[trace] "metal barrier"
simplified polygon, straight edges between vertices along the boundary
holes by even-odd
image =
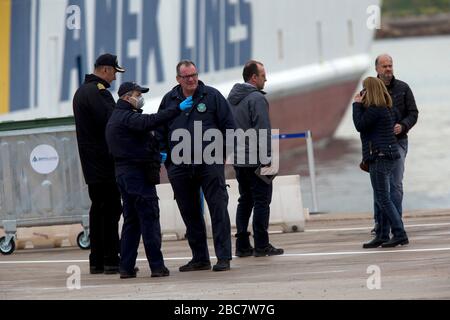
[[[87,186],[84,182],[78,152],[74,120],[71,116],[67,118],[42,119],[27,121],[0,123],[0,225],[4,227],[5,237],[0,238],[0,249],[2,254],[11,254],[14,250],[17,227],[29,227],[81,223],[84,231],[77,236],[77,242],[81,249],[88,249],[90,245],[89,238],[89,215],[90,201],[87,190]]]
[[[307,145],[308,164],[309,172],[310,176],[313,208],[312,212],[319,212],[318,207],[316,184],[315,166],[314,153],[313,143],[311,131],[307,130],[309,131],[299,133],[287,134],[273,135],[272,138],[281,140],[292,139],[306,139]]]
[[[89,249],[89,214],[90,202],[86,185],[83,178],[78,152],[74,121],[73,117],[62,118],[0,123],[0,225],[4,228],[5,236],[0,239],[0,250],[2,254],[11,254],[15,249],[15,240],[17,227],[30,227],[81,223],[84,231],[77,236],[78,246],[83,249]],[[285,199],[281,197],[290,192],[280,192],[280,203],[276,210],[280,211],[279,217],[273,221],[284,226],[285,230],[303,230],[304,224],[303,211],[299,189],[292,189],[292,194],[300,200]],[[166,202],[161,201],[161,211],[172,213],[163,218],[161,222],[164,231],[176,233],[179,238],[183,236],[184,229],[172,195],[168,195]],[[306,138],[308,151],[308,163],[311,180],[313,203],[313,211],[318,211],[313,147],[311,131],[305,133],[283,134],[272,137],[280,140]],[[288,202],[295,203],[295,207],[303,213],[299,216],[295,210],[284,208]],[[293,216],[282,216],[285,211]],[[167,185],[166,194],[172,192]]]

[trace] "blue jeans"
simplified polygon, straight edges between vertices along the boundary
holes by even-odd
[[[129,173],[118,176],[117,181],[122,197],[123,203],[123,213],[124,221],[122,229],[121,242],[121,252],[120,271],[125,272],[132,273],[134,269],[137,256],[140,239],[142,235],[146,256],[152,271],[159,270],[164,266],[163,255],[161,251],[161,231],[159,219],[160,215],[157,195],[155,186],[146,181],[145,172],[129,172]]]
[[[402,207],[403,195],[403,180],[405,165],[406,156],[408,151],[408,139],[403,139],[398,141],[398,148],[400,155],[399,159],[395,161],[390,177],[390,192],[391,198],[395,206],[401,217],[403,213]],[[379,223],[380,210],[375,201],[374,206],[374,217],[375,223]]]
[[[391,227],[394,237],[405,237],[406,235],[401,217],[391,197],[390,186],[390,179],[396,160],[391,160],[379,157],[369,165],[371,182],[374,193],[374,200],[376,204],[380,209],[380,213],[378,217],[378,222],[380,227],[377,231],[377,237],[381,239],[389,239],[389,232]]]

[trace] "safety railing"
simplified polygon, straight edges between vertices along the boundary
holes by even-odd
[[[315,167],[314,152],[312,135],[311,131],[307,130],[309,131],[304,132],[288,134],[281,134],[272,136],[273,139],[285,140],[292,139],[306,139],[307,147],[308,165],[311,184],[312,202],[312,212],[319,212],[318,207],[316,181]]]

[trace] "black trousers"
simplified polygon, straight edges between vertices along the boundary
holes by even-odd
[[[107,183],[89,184],[88,187],[89,196],[92,202],[89,214],[90,228],[90,238],[91,252],[89,258],[91,267],[103,268],[105,266],[119,266],[119,236],[118,229],[120,216],[122,212],[122,208],[120,194],[117,186],[115,182]]]
[[[255,247],[259,249],[265,248],[269,243],[269,237],[268,233],[270,214],[270,205],[272,198],[272,193],[273,189],[272,182],[268,183],[260,178],[255,172],[256,168],[240,167],[235,167],[236,177],[239,184],[239,190],[240,196],[237,209],[236,217],[237,237],[248,237],[247,231],[251,215],[253,210],[253,232]]]
[[[227,208],[228,202],[228,194],[226,188],[223,165],[185,165],[179,166],[171,165],[168,169],[168,176],[173,189],[178,206],[187,230],[187,237],[192,253],[194,261],[209,261],[209,256],[205,223],[202,215],[200,197],[200,187],[201,187],[210,211],[215,252],[218,259],[223,260],[232,260],[231,247],[231,231],[230,220]]]
[[[123,210],[124,222],[121,237],[121,253],[120,270],[128,273],[132,273],[136,262],[141,235],[143,240],[145,251],[150,268],[153,271],[159,270],[164,266],[163,255],[161,251],[161,230],[159,218],[160,214],[157,195],[155,186],[150,183],[144,173],[139,171],[135,172],[130,172],[117,176],[117,181],[123,200]]]

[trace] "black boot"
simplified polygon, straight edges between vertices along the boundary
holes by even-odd
[[[217,272],[226,271],[230,270],[230,261],[228,260],[224,260],[218,259],[217,264],[213,266],[213,271]]]
[[[247,232],[243,234],[236,234],[237,239],[236,240],[236,250],[235,255],[238,257],[246,257],[253,256],[254,252],[254,248],[251,246],[249,236],[250,238],[250,234],[251,233]]]
[[[182,272],[200,271],[205,270],[210,270],[211,268],[211,264],[209,260],[207,261],[194,261],[192,260],[187,263],[187,264],[180,267],[179,266],[179,271]]]
[[[277,248],[273,247],[270,243],[264,248],[256,248],[254,254],[255,257],[262,257],[269,256],[280,255],[284,254],[284,250],[280,248]]]
[[[377,237],[375,237],[375,238],[368,242],[363,244],[363,247],[364,249],[375,248],[379,247],[384,243],[390,240],[388,239],[384,239]]]
[[[151,271],[151,277],[166,277],[170,275],[170,272],[168,268],[164,266],[159,269]]]
[[[390,248],[395,247],[399,245],[403,246],[409,244],[409,242],[408,238],[405,233],[405,235],[403,236],[392,237],[389,241],[383,243],[382,246],[384,248]]]

